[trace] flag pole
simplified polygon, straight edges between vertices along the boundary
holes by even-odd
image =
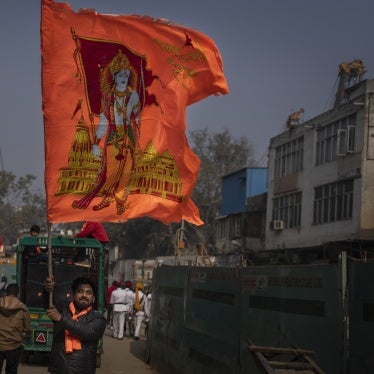
[[[50,223],[48,223],[48,233],[47,231],[48,238],[48,242],[47,246],[48,252],[48,277],[51,279],[53,279],[52,258],[52,243],[51,230],[52,224]],[[53,291],[49,291],[49,306],[50,308],[53,304]]]

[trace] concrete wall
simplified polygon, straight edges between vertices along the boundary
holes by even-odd
[[[255,344],[279,347],[295,347],[309,349],[316,351],[315,361],[328,373],[340,373],[342,344],[341,329],[342,314],[340,298],[340,285],[337,265],[320,265],[318,266],[304,266],[252,267],[240,269],[226,268],[205,268],[171,267],[163,266],[155,270],[153,283],[151,328],[148,343],[151,366],[161,373],[259,373],[254,360],[247,348],[248,338]]]
[[[161,373],[225,374],[234,373],[261,373],[246,345],[249,339],[256,345],[286,348],[293,347],[315,351],[313,358],[325,373],[347,373],[362,374],[371,372],[374,365],[374,345],[372,337],[374,333],[374,262],[358,263],[347,263],[343,258],[339,263],[327,265],[257,266],[239,269],[229,268],[202,268],[178,266],[161,266],[155,270],[152,294],[151,322],[147,345],[151,366]]]

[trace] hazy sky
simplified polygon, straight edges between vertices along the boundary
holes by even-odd
[[[210,97],[189,107],[187,115],[187,131],[206,127],[212,132],[219,132],[227,127],[235,138],[246,136],[254,147],[256,160],[264,160],[270,138],[281,132],[284,123],[291,112],[304,108],[304,122],[331,107],[337,86],[338,65],[344,61],[348,62],[358,58],[362,59],[366,67],[366,78],[374,78],[373,22],[374,0],[233,0],[229,1],[211,0],[70,0],[70,4],[75,11],[81,8],[93,8],[99,13],[148,15],[157,18],[165,18],[179,24],[199,30],[212,38],[222,53],[225,74],[229,84],[230,94],[218,97]],[[0,38],[2,49],[0,64],[1,75],[0,94],[1,122],[0,147],[4,169],[20,176],[30,173],[37,176],[37,185],[44,190],[44,139],[41,104],[40,21],[40,0],[14,0],[2,2],[0,16]]]

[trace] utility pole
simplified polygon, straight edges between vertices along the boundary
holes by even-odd
[[[185,248],[185,244],[184,225],[184,220],[182,219],[181,223],[181,227],[176,231],[175,240],[175,245],[174,243],[175,249],[175,263],[176,265],[180,265],[180,250]]]

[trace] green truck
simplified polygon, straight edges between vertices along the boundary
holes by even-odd
[[[80,276],[86,277],[94,281],[97,286],[97,292],[94,308],[103,314],[105,310],[105,293],[107,289],[107,269],[108,257],[107,252],[99,241],[89,238],[78,238],[72,239],[62,236],[50,237],[27,237],[20,238],[17,249],[16,279],[20,289],[20,299],[29,307],[31,322],[31,334],[24,336],[22,362],[28,363],[30,355],[40,352],[50,353],[53,337],[53,324],[45,310],[44,280],[48,275],[48,265],[46,261],[30,261],[27,254],[34,248],[47,252],[49,238],[52,255],[52,271],[55,281],[54,302],[71,299],[72,292],[70,287],[73,279]],[[75,260],[83,251],[90,260],[90,267],[84,267],[76,265]],[[101,356],[103,349],[101,340],[98,345],[97,354],[97,367],[101,366]]]

